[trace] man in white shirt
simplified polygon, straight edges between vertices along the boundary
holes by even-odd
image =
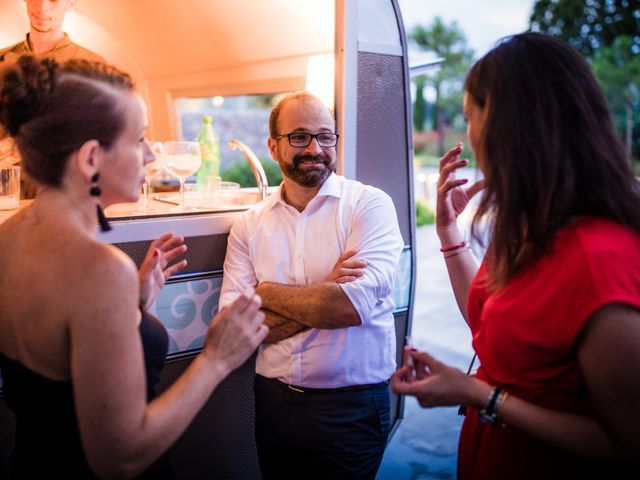
[[[296,92],[283,98],[271,113],[268,145],[273,159],[278,162],[283,173],[283,182],[278,190],[260,204],[244,213],[233,226],[229,236],[220,301],[220,307],[233,301],[247,285],[254,286],[261,297],[270,334],[259,351],[256,363],[256,437],[261,470],[264,478],[374,478],[381,462],[389,431],[390,419],[388,380],[395,369],[395,339],[393,291],[394,277],[404,243],[399,230],[395,209],[390,197],[379,189],[336,175],[336,146],[335,121],[329,109],[316,97],[306,92]]]

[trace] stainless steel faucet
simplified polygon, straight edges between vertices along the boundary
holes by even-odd
[[[261,195],[261,200],[264,200],[268,194],[268,183],[266,174],[259,160],[252,150],[247,145],[241,141],[234,139],[228,142],[227,147],[232,150],[238,149],[243,153],[250,165],[256,180],[259,191]]]

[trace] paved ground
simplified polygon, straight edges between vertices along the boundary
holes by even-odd
[[[469,331],[457,308],[433,225],[417,228],[417,285],[412,334],[414,344],[417,348],[427,350],[441,360],[465,370],[472,356]],[[387,449],[377,480],[400,480],[451,479],[455,478],[458,436],[463,418],[457,415],[457,408],[422,409],[414,398],[406,398],[405,417]]]

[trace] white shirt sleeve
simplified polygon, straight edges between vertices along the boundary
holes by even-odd
[[[363,324],[367,323],[375,306],[387,298],[392,296],[395,276],[404,243],[400,232],[395,208],[391,199],[387,194],[377,189],[368,188],[360,199],[350,220],[351,225],[347,241],[346,250],[358,249],[355,258],[365,260],[367,264],[361,277],[351,282],[340,284],[343,290],[357,311]]]
[[[251,260],[249,247],[247,239],[246,222],[244,215],[234,222],[229,234],[225,259],[223,268],[224,272],[219,301],[219,309],[234,301],[247,286],[257,287],[257,281],[254,268]]]

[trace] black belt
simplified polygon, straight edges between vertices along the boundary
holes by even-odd
[[[285,383],[274,378],[262,377],[263,378],[271,383],[275,384],[282,388],[286,388],[299,393],[314,393],[318,394],[337,393],[352,392],[373,389],[383,387],[387,387],[389,383],[389,380],[377,383],[356,385],[332,388],[316,388],[304,387]]]

